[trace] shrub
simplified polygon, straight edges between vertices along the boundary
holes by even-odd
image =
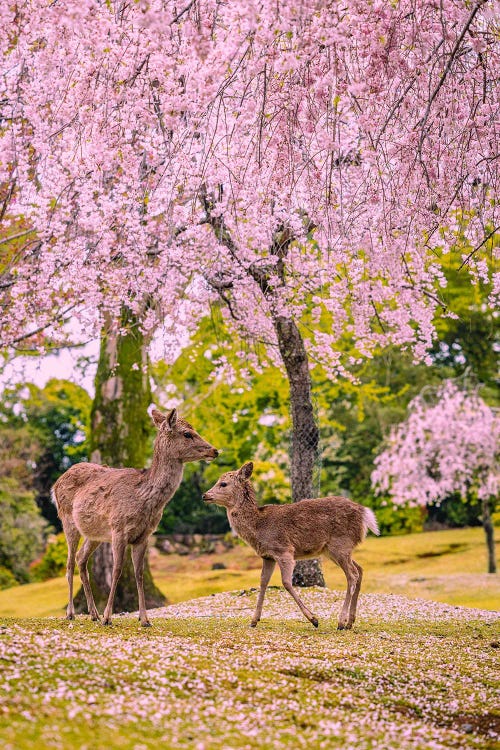
[[[48,543],[42,558],[38,561],[32,564],[30,572],[32,581],[43,581],[63,575],[66,569],[67,553],[67,546],[64,534],[61,533],[55,536],[49,537]]]
[[[33,492],[24,490],[14,478],[8,477],[2,477],[0,481],[0,566],[10,571],[17,581],[21,583],[29,581],[29,566],[33,559],[39,554],[42,547],[44,532],[46,524],[39,511],[34,500]]]
[[[18,582],[12,572],[7,568],[3,566],[0,566],[0,590],[10,588],[18,584]]]

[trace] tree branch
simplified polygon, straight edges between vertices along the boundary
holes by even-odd
[[[460,266],[458,270],[460,271],[464,266],[468,264],[469,261],[478,250],[492,237],[500,230],[500,226],[497,226],[485,237],[481,243],[474,248],[464,260]]]

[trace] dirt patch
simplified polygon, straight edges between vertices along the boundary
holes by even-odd
[[[500,739],[500,715],[491,713],[487,713],[483,715],[473,714],[457,714],[446,718],[442,717],[434,721],[436,726],[449,728],[467,734],[477,734],[488,737],[491,739]],[[395,712],[409,717],[422,719],[422,711],[417,707],[401,704],[396,704],[392,708]]]
[[[451,717],[449,725],[453,728],[466,733],[474,733],[488,736],[493,739],[500,739],[500,715],[491,713],[482,715],[466,714],[458,714]]]

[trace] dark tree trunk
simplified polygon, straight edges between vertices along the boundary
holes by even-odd
[[[311,395],[311,383],[307,353],[299,329],[292,318],[272,313],[274,326],[282,359],[286,370],[290,386],[290,397],[292,416],[291,479],[293,502],[313,496],[313,472],[318,453],[319,432],[314,417]],[[286,287],[284,259],[290,245],[295,239],[292,229],[283,225],[277,229],[269,253],[278,260],[267,268],[262,264],[254,263],[248,268],[248,273],[258,285],[263,295],[271,304],[271,310],[277,310],[278,299],[275,294],[273,277],[277,277],[279,286]],[[214,199],[203,189],[201,193],[202,202],[209,221],[219,242],[227,247],[233,257],[238,257],[238,249],[220,215],[213,216]],[[318,559],[296,562],[292,584],[299,586],[326,586]],[[233,281],[225,282],[223,278],[208,278],[209,282],[234,317],[234,312],[228,295]],[[312,222],[307,221],[309,231],[314,228]]]
[[[494,533],[494,529],[491,517],[491,511],[488,499],[483,499],[482,504],[482,521],[485,534],[488,554],[488,573],[497,573]]]
[[[313,474],[318,455],[319,431],[315,420],[311,394],[311,382],[308,359],[300,331],[292,319],[280,316],[274,320],[281,356],[286,369],[290,386],[290,399],[292,418],[291,471],[292,501],[296,502],[306,498],[314,497]],[[326,586],[319,561],[314,559],[296,562],[293,578],[293,585],[302,587],[311,586]]]
[[[95,395],[91,416],[91,461],[98,463],[103,463],[113,467],[130,466],[141,468],[146,463],[149,436],[151,427],[147,409],[151,401],[151,395],[147,367],[148,362],[146,343],[135,317],[124,308],[120,323],[120,333],[109,326],[102,333],[99,361],[95,381]],[[112,557],[111,546],[107,543],[101,545],[93,555],[90,567],[90,580],[97,608],[102,609],[107,601],[112,571]],[[138,610],[138,601],[134,572],[129,548],[126,557],[123,572],[117,588],[114,605],[115,612]],[[145,562],[144,585],[147,608],[162,606],[167,599],[154,584],[146,557]],[[76,612],[87,612],[87,604],[81,588],[74,599]]]

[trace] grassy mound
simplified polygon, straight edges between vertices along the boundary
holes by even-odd
[[[321,620],[317,631],[304,621],[290,597],[281,590],[271,589],[265,602],[262,622],[256,630],[248,628],[256,591],[226,592],[152,611],[153,628],[142,630],[134,616],[116,617],[113,628],[98,626],[82,615],[73,624],[60,619],[0,620],[0,743],[7,750],[58,748],[145,750],[158,747],[203,750],[325,748],[438,750],[442,748],[494,748],[499,735],[500,716],[493,711],[498,679],[499,614],[390,595],[361,595],[355,630],[338,632],[335,625],[343,594],[317,589],[303,591],[304,599]]]

